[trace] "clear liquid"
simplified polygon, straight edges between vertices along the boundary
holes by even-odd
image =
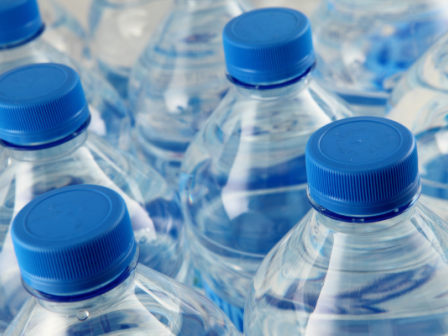
[[[90,64],[90,49],[87,42],[87,36],[81,24],[64,8],[54,0],[39,0],[39,9],[46,27],[45,31],[42,37],[45,41],[61,52],[68,55],[77,61],[83,64]]]
[[[412,130],[417,139],[419,158],[419,167],[422,184],[422,193],[421,202],[431,209],[444,220],[448,220],[448,165],[448,134],[447,130],[448,124],[448,96],[447,67],[448,35],[445,35],[422,57],[411,67],[394,91],[389,102],[389,112],[388,117],[403,124]]]
[[[128,84],[132,66],[136,61],[171,5],[171,1],[157,0],[111,0],[94,0],[90,6],[89,21],[90,34],[92,43],[93,55],[99,69],[105,78],[112,84],[125,100],[128,96]]]
[[[234,181],[230,184],[225,185],[219,184],[219,177],[210,174],[206,167],[200,166],[200,171],[189,181],[192,185],[201,186],[188,193],[191,201],[187,210],[194,220],[195,227],[191,228],[190,247],[204,279],[220,297],[238,307],[243,308],[248,286],[260,263],[264,257],[269,251],[308,211],[311,207],[307,198],[306,187],[300,172],[305,173],[304,161],[302,157],[281,167],[277,171],[283,172],[290,171],[298,174],[298,179],[290,174],[271,176],[272,180],[265,179],[266,170],[251,174],[255,181]],[[299,170],[292,170],[286,169],[299,166]],[[273,170],[280,167],[269,167]]]
[[[285,335],[312,336],[316,335],[333,336],[339,335],[354,336],[382,335],[391,336],[411,335],[416,336],[440,336],[448,334],[448,304],[446,278],[448,271],[446,252],[448,237],[445,233],[445,223],[423,206],[418,204],[406,212],[396,217],[378,223],[360,224],[337,222],[313,211],[288,234],[265,258],[255,277],[245,311],[245,331],[248,336],[276,336]]]
[[[448,7],[444,1],[379,1],[325,0],[315,14],[312,23],[318,60],[315,76],[324,87],[335,92],[348,102],[359,115],[384,115],[388,98],[402,75],[436,40],[442,36],[448,26]]]
[[[448,131],[448,127],[430,129],[421,133],[416,135],[419,153],[419,162],[422,187],[422,203],[428,207],[443,219],[448,221]]]
[[[435,128],[444,127],[448,124],[446,105],[448,104],[448,84],[447,80],[448,68],[448,60],[447,56],[448,46],[448,34],[446,34],[436,42],[409,70],[394,90],[388,102],[388,117],[401,123],[407,126],[416,134]]]
[[[22,310],[15,322],[4,335],[39,336],[43,335],[50,336],[62,335],[71,336],[131,335],[136,336],[150,335],[159,336],[238,336],[237,332],[231,323],[219,309],[194,291],[160,274],[138,264],[136,271],[122,284],[102,295],[85,301],[71,303],[53,303],[35,299],[29,300]]]
[[[230,85],[225,76],[225,65],[222,44],[222,31],[229,20],[241,14],[247,8],[238,0],[220,0],[195,2],[178,1],[146,46],[133,68],[129,86],[129,98],[131,105],[136,112],[136,134],[140,158],[152,164],[173,186],[177,187],[179,170],[186,148],[228,91]]]
[[[221,306],[233,306],[237,309],[243,309],[252,278],[264,257],[282,238],[311,208],[306,191],[305,151],[306,143],[315,130],[332,121],[351,114],[346,107],[307,78],[298,83],[282,88],[262,91],[233,87],[188,149],[182,168],[180,183],[184,212],[187,218],[189,237],[189,245],[194,263],[208,289],[215,293],[208,298],[218,297],[222,299],[217,304]],[[237,326],[239,321],[232,320]]]
[[[0,205],[0,270],[0,326],[6,327],[28,296],[21,285],[20,273],[14,253],[9,228],[14,217],[29,201],[46,192],[69,185],[90,184],[106,186],[120,193],[126,202],[140,251],[140,263],[172,277],[177,277],[184,263],[183,244],[183,218],[177,194],[167,186],[163,178],[150,168],[142,164],[130,156],[115,151],[107,144],[93,134],[84,133],[64,145],[43,150],[23,152],[3,149],[0,173],[0,188],[1,192]]]

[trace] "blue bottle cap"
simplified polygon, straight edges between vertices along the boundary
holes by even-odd
[[[233,77],[244,83],[257,85],[279,83],[301,76],[315,64],[315,57],[312,40],[311,26],[307,16],[295,10],[284,8],[266,8],[245,13],[229,22],[226,26],[223,33],[223,42],[228,73]]]
[[[356,117],[337,121],[323,127],[312,135],[308,142],[306,149],[306,165],[309,190],[309,194],[315,203],[332,212],[348,216],[374,216],[391,212],[412,202],[418,194],[420,189],[420,184],[416,141],[412,133],[404,126],[396,122],[382,118],[370,117]]]
[[[29,65],[17,68],[0,75],[0,139],[18,145],[31,145],[51,142],[65,137],[75,132],[88,118],[90,114],[88,106],[78,74],[72,69],[64,65],[47,63]]]
[[[86,293],[112,281],[125,271],[132,261],[136,251],[136,244],[129,215],[123,198],[113,190],[104,187],[91,185],[79,185],[60,188],[37,197],[22,209],[15,218],[12,225],[11,233],[15,251],[23,279],[31,288],[50,295],[65,296],[80,293]]]
[[[43,23],[39,11],[38,5],[36,0],[0,0],[0,46],[12,44],[28,39],[43,29]]]

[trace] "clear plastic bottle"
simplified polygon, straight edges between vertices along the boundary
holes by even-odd
[[[20,284],[20,275],[14,256],[9,228],[14,216],[29,202],[45,192],[70,185],[89,184],[105,186],[118,192],[125,200],[130,214],[135,236],[140,248],[140,262],[166,275],[184,281],[187,264],[183,249],[183,218],[179,197],[156,171],[126,153],[117,150],[96,135],[87,130],[91,117],[78,76],[74,70],[63,65],[51,64],[35,64],[15,69],[0,76],[0,137],[3,147],[0,159],[0,333],[17,313],[27,296]]]
[[[92,0],[89,16],[89,26],[93,56],[99,69],[104,76],[125,99],[128,95],[128,86],[131,69],[150,39],[152,35],[172,4],[172,1],[164,0]]]
[[[0,74],[11,69],[28,64],[37,63],[61,63],[76,69],[80,76],[91,108],[92,118],[90,129],[113,145],[126,150],[132,149],[131,137],[130,133],[132,120],[126,105],[119,95],[108,83],[92,70],[85,68],[67,55],[62,53],[46,42],[42,37],[45,28],[41,18],[36,0],[23,0],[17,1],[7,0],[0,2]]]
[[[81,24],[60,4],[55,0],[38,0],[42,18],[46,25],[46,29],[42,35],[43,39],[61,52],[66,54],[82,64],[90,64],[90,49],[87,42],[87,36]]]
[[[21,271],[23,284],[33,296],[25,305],[5,334],[9,336],[73,336],[77,335],[90,336],[113,335],[131,336],[146,335],[169,336],[237,336],[238,332],[219,308],[194,291],[138,263],[139,259],[139,250],[133,234],[131,222],[124,200],[119,194],[107,188],[89,185],[62,188],[42,195],[23,208],[16,217],[11,229],[14,247]]]
[[[391,120],[372,117],[357,117],[335,122],[322,128],[313,135],[307,144],[306,155],[309,197],[314,207],[266,257],[253,280],[245,311],[245,336],[314,335],[343,336],[433,336],[446,335],[448,328],[448,300],[446,296],[448,269],[447,249],[448,237],[447,224],[418,201],[421,189],[418,168],[417,148],[415,138],[407,128]]]
[[[350,115],[350,111],[335,97],[323,90],[310,76],[315,64],[310,25],[306,16],[294,10],[282,8],[271,8],[248,12],[231,21],[224,30],[224,46],[229,77],[233,84],[229,92],[190,146],[186,154],[180,177],[182,203],[189,233],[188,241],[196,268],[201,273],[207,295],[229,315],[237,328],[241,330],[244,304],[252,278],[262,260],[270,250],[311,208],[306,193],[305,148],[308,139],[317,129],[330,122]],[[277,56],[269,59],[263,55]]]
[[[272,6],[281,7],[286,7],[299,10],[305,14],[308,15],[312,14],[319,4],[320,0],[315,1],[303,0],[250,0],[255,6],[260,8],[265,7],[274,7]]]
[[[222,31],[225,25],[230,19],[239,15],[250,7],[241,0],[175,0],[174,6],[144,50],[131,72],[129,98],[136,115],[136,139],[140,157],[155,166],[170,183],[177,186],[178,174],[184,154],[189,144],[227,92],[230,86],[225,76],[225,65],[222,47]]]
[[[315,45],[318,56],[317,70],[314,75],[322,85],[338,94],[347,101],[358,114],[384,116],[388,97],[401,76],[448,28],[448,4],[443,0],[409,0],[405,1],[385,0],[323,0],[312,21]]]
[[[422,183],[422,193],[421,202],[446,221],[448,221],[448,167],[447,163],[448,157],[448,86],[447,82],[448,34],[442,38],[421,58],[415,63],[403,77],[393,92],[390,100],[388,117],[409,127],[416,136],[419,149],[419,166]]]

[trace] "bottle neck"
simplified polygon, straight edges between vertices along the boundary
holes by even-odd
[[[421,194],[421,187],[420,185],[417,192],[410,202],[401,206],[384,213],[366,216],[352,216],[333,212],[330,210],[326,209],[315,202],[311,196],[308,188],[307,192],[309,201],[315,210],[322,216],[332,221],[335,221],[339,223],[346,223],[347,227],[356,226],[368,226],[373,223],[377,223],[393,219],[409,212],[413,209],[419,198]]]
[[[374,221],[368,221],[363,223],[342,221],[328,216],[322,212],[318,212],[317,217],[318,221],[323,224],[329,229],[335,232],[341,233],[349,235],[360,235],[373,234],[378,233],[405,222],[410,219],[413,215],[415,211],[415,203],[409,207],[407,211],[400,213],[382,220]]]
[[[296,95],[307,88],[311,81],[311,74],[309,73],[297,79],[283,83],[274,84],[270,85],[258,86],[246,85],[235,80],[232,81],[235,85],[237,92],[242,95],[251,99],[260,100],[275,100],[288,98]]]
[[[18,41],[3,45],[0,45],[0,52],[7,50],[13,50],[18,49],[31,43],[34,41],[38,40],[38,38],[42,35],[45,30],[45,25],[41,25],[43,26],[33,35],[27,38]]]
[[[47,148],[42,148],[40,149],[31,147],[21,147],[11,146],[7,147],[10,153],[10,156],[19,161],[25,161],[30,162],[50,160],[64,156],[68,155],[76,150],[84,144],[88,136],[87,130],[86,129],[78,134],[75,133],[70,140],[64,141],[60,141],[60,143],[52,146],[52,143],[49,143]],[[38,147],[46,147],[45,144]]]
[[[2,64],[9,63],[17,64],[18,60],[24,59],[28,59],[29,57],[38,56],[34,55],[39,48],[37,47],[42,40],[39,38],[37,38],[32,41],[14,47],[2,49],[0,46],[0,72],[3,72],[9,69],[3,69]],[[41,60],[44,61],[46,60]]]
[[[33,289],[24,282],[25,289],[33,296],[37,299],[38,303],[45,308],[56,313],[75,316],[82,320],[83,317],[87,318],[89,314],[111,304],[111,302],[118,301],[123,294],[132,289],[135,280],[139,257],[139,250],[138,247],[131,263],[123,273],[108,283],[102,284],[95,288],[84,293],[76,293],[66,296],[54,296],[39,292]]]
[[[74,302],[61,302],[48,300],[37,296],[36,298],[39,304],[46,309],[56,313],[71,316],[76,316],[81,320],[88,318],[93,312],[101,310],[105,307],[110,306],[112,302],[116,302],[128,291],[132,288],[135,280],[135,269],[123,282],[110,290],[104,293],[88,299]],[[31,293],[34,297],[34,296],[32,291]]]

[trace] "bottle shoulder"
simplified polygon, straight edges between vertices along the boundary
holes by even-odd
[[[304,155],[305,146],[309,138],[316,130],[329,123],[352,115],[350,111],[345,104],[331,94],[322,89],[318,84],[312,81],[309,86],[298,92],[291,92],[285,89],[278,95],[257,92],[252,90],[242,91],[234,85],[232,87],[195,138],[187,152],[184,166],[193,166],[192,157],[197,156],[208,156],[217,159],[227,154],[232,155],[237,152],[258,153],[261,161],[265,162],[273,159],[272,155],[279,157],[286,153],[286,157]],[[246,158],[253,161],[253,157]]]
[[[418,202],[409,212],[385,221],[371,224],[340,223],[331,223],[322,216],[313,210],[272,250],[263,262],[254,278],[251,305],[253,310],[259,312],[262,308],[261,297],[271,297],[268,301],[274,303],[267,308],[272,314],[280,314],[282,305],[288,310],[302,312],[305,319],[310,319],[310,311],[323,318],[332,314],[336,320],[372,317],[376,315],[386,319],[425,315],[427,311],[422,311],[422,307],[428,307],[434,314],[448,311],[448,302],[442,295],[447,289],[444,279],[448,274],[445,251],[448,243],[448,232],[445,222]]]
[[[90,303],[88,307],[81,308],[83,303],[64,304],[63,311],[58,310],[58,304],[53,304],[51,309],[44,307],[36,298],[31,298],[24,306],[5,335],[25,335],[32,336],[43,335],[54,336],[64,334],[73,334],[87,329],[93,335],[100,335],[112,333],[119,335],[129,335],[148,332],[160,335],[172,336],[177,335],[200,335],[210,333],[221,336],[234,336],[238,335],[235,329],[223,312],[202,296],[169,278],[141,265],[137,265],[134,277],[123,291],[117,288],[110,292],[117,291],[117,296],[112,293],[105,293],[111,297],[106,304],[98,304]],[[92,299],[102,301],[101,297]],[[103,330],[106,322],[107,330]]]
[[[448,86],[446,82],[445,57],[448,50],[448,34],[445,34],[424,54],[414,63],[402,78],[393,91],[389,100],[389,106],[388,117],[403,123],[417,132],[434,125],[441,116],[440,110],[445,104],[448,99]]]
[[[237,1],[225,1],[210,5],[193,7],[180,5],[175,6],[159,26],[143,51],[134,69],[134,73],[143,68],[155,70],[172,69],[179,72],[191,70],[199,71],[208,68],[215,69],[219,67],[224,67],[224,54],[222,48],[222,31],[229,20],[243,13],[244,9]]]
[[[79,144],[65,144],[44,150],[21,152],[3,149],[0,174],[0,184],[5,191],[11,189],[12,197],[16,202],[14,209],[20,210],[28,201],[48,191],[68,185],[87,184],[101,185],[117,191],[124,197],[130,212],[133,222],[140,223],[142,228],[147,226],[142,223],[150,220],[149,226],[153,228],[155,224],[149,219],[146,212],[150,210],[157,216],[157,210],[165,212],[165,216],[172,219],[176,218],[175,225],[181,219],[180,206],[177,194],[169,186],[162,176],[151,167],[141,162],[125,152],[114,148],[103,139],[91,132],[87,132],[85,141],[80,140]],[[16,204],[23,198],[24,204]],[[78,141],[77,137],[73,141]]]

